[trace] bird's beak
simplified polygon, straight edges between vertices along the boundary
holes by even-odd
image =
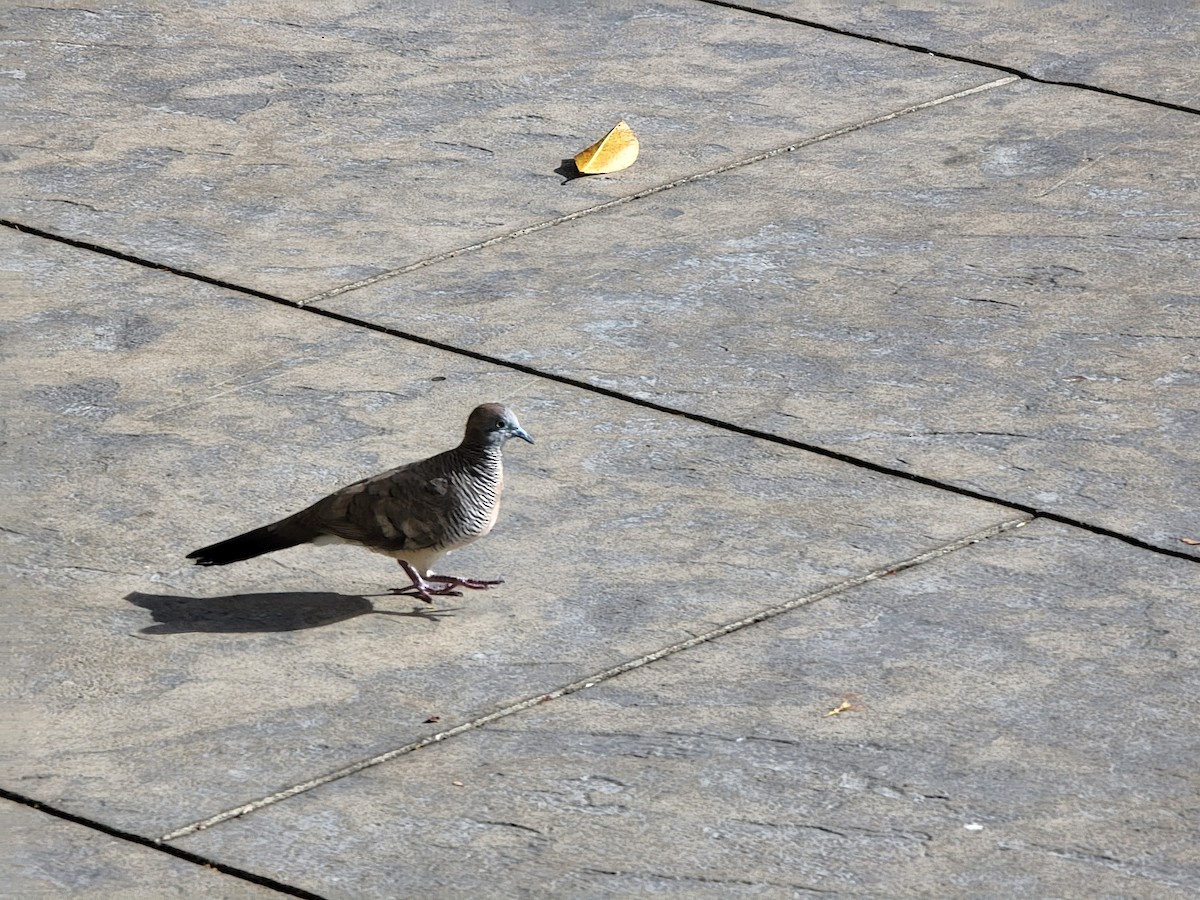
[[[535,443],[533,438],[521,427],[517,426],[511,433],[513,437],[517,437],[531,444]]]

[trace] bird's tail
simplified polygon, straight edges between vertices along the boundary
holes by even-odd
[[[186,556],[200,566],[225,565],[241,561],[308,542],[313,536],[298,529],[286,527],[289,523],[284,520],[248,532],[192,552]]]

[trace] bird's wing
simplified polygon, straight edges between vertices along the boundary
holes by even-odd
[[[431,475],[429,468],[418,464],[400,467],[344,487],[300,513],[315,531],[382,550],[420,549],[436,547],[443,543],[447,534],[449,514],[449,487],[446,478]]]

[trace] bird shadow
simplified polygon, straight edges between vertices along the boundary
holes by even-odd
[[[212,597],[170,596],[132,592],[124,598],[130,603],[148,610],[156,623],[141,630],[139,634],[154,635],[192,633],[248,633],[281,632],[323,627],[363,615],[372,614],[422,619],[436,623],[443,617],[453,613],[455,608],[414,607],[406,612],[375,608],[368,596],[339,594],[331,592],[293,592],[251,593]]]

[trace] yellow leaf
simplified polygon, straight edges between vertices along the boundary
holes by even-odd
[[[638,156],[639,143],[635,133],[625,121],[621,120],[599,141],[576,155],[573,160],[579,172],[584,175],[609,173],[622,170],[632,165]]]
[[[852,692],[844,695],[840,704],[836,707],[824,713],[825,717],[836,716],[844,712],[855,711],[860,711],[862,708],[858,701],[862,698],[858,693]]]

